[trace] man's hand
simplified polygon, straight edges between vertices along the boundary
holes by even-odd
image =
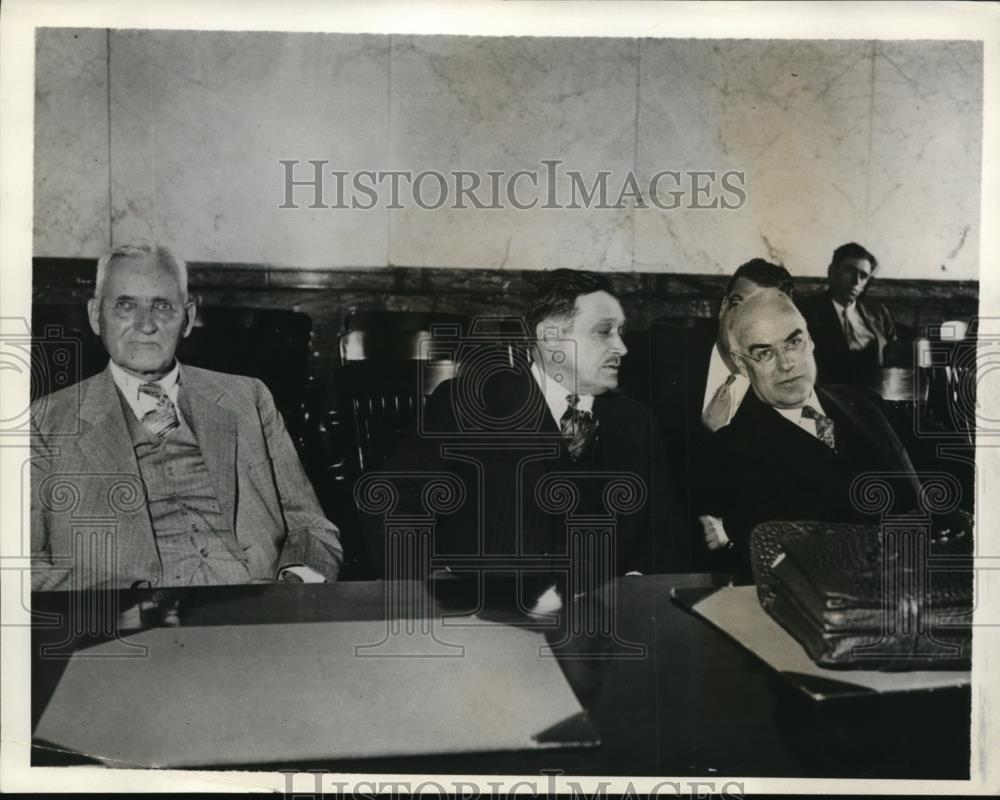
[[[725,531],[723,524],[721,519],[707,515],[701,515],[699,520],[703,528],[705,541],[708,549],[712,551],[727,547],[731,547],[732,543]]]
[[[312,568],[302,565],[297,564],[284,567],[279,572],[277,579],[282,582],[307,583],[319,583],[326,582],[325,577]]]
[[[548,616],[557,612],[563,607],[563,599],[556,586],[554,585],[546,589],[538,598],[533,608],[527,612],[527,616],[537,621],[546,620]]]
[[[931,541],[931,546],[943,551],[949,551],[958,554],[965,552],[972,553],[972,540],[973,518],[968,512],[956,510],[951,512],[935,515],[932,520]]]

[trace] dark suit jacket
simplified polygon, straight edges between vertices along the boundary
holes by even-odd
[[[96,376],[40,399],[32,405],[31,538],[34,590],[62,589],[100,584],[120,589],[140,580],[162,581],[162,571],[139,470],[119,394],[108,368]],[[325,518],[267,388],[256,379],[182,366],[178,401],[183,415],[194,430],[221,506],[232,521],[234,534],[242,547],[251,578],[273,579],[283,566],[300,563],[315,569],[331,581],[336,579],[342,554],[337,528]],[[110,543],[109,560],[102,565],[74,553],[74,540],[81,534],[97,533],[100,540]]]
[[[591,521],[600,526],[609,520],[616,525],[614,574],[685,569],[686,541],[659,428],[646,407],[614,391],[596,396],[593,409],[600,431],[576,465],[569,459],[565,443],[538,386],[529,372],[500,371],[479,382],[473,375],[443,382],[429,399],[417,427],[393,454],[386,468],[399,488],[400,500],[394,516],[427,515],[423,477],[431,473],[451,473],[461,486],[458,509],[436,515],[435,550],[437,566],[467,556],[489,555],[493,569],[514,572],[528,558],[538,563],[568,555],[567,523]],[[370,519],[378,566],[382,564],[383,530],[379,519]]]
[[[884,305],[860,298],[856,301],[859,314],[875,337],[875,342],[870,354],[862,355],[849,352],[842,322],[838,317],[828,292],[803,298],[798,304],[815,345],[815,357],[818,369],[817,383],[821,385],[842,384],[857,384],[868,385],[875,373],[884,362],[886,346],[896,339],[895,327],[890,313]]]
[[[739,567],[749,569],[749,540],[752,529],[763,521],[803,521],[878,522],[878,516],[860,511],[851,496],[851,485],[860,473],[874,471],[895,473],[888,481],[894,494],[893,509],[903,511],[915,508],[919,486],[910,458],[869,392],[854,386],[815,387],[820,402],[834,423],[837,453],[763,402],[750,390],[730,424],[711,435],[701,467],[699,512],[722,518],[727,533],[736,546]]]
[[[711,356],[717,333],[717,319],[689,318],[677,320],[664,320],[653,324],[650,329],[650,403],[663,429],[668,443],[667,456],[682,506],[692,509],[695,493],[699,456],[705,445],[709,433],[701,421],[703,401]],[[688,533],[692,560],[690,568],[696,571],[711,571],[717,568],[717,558],[703,552],[701,525],[692,516]]]

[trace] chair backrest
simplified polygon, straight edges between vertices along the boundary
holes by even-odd
[[[30,396],[33,401],[56,390],[70,386],[101,371],[107,365],[108,356],[100,340],[91,330],[86,308],[83,304],[65,305],[36,304],[32,309]]]
[[[307,422],[310,412],[308,401],[311,379],[309,367],[312,333],[312,319],[305,313],[281,309],[254,309],[219,307],[200,307],[191,333],[179,346],[178,357],[182,362],[208,369],[258,378],[269,388],[293,439],[300,444],[307,435]]]
[[[294,440],[298,442],[305,436],[307,387],[309,383],[309,359],[312,322],[307,314],[288,310],[215,307],[199,307],[193,332],[179,344],[177,356],[182,363],[223,372],[258,378],[269,388]],[[32,316],[32,362],[31,395],[33,399],[98,373],[107,365],[107,355],[99,338],[91,331],[84,305],[34,304]]]
[[[649,338],[651,384],[650,389],[650,405],[658,412],[668,408],[670,417],[683,416],[679,422],[687,423],[699,419],[708,367],[718,328],[718,322],[715,318],[683,317],[679,318],[664,318],[653,321],[650,327]]]
[[[429,351],[433,337],[459,338],[468,327],[468,318],[458,314],[423,312],[399,312],[379,310],[365,311],[352,310],[346,318],[344,329],[339,340],[341,362],[366,361],[434,360],[434,354]]]
[[[469,320],[460,314],[377,311],[351,311],[340,339],[340,353],[343,364],[334,376],[334,390],[345,461],[338,466],[338,479],[351,480],[365,470],[383,466],[400,439],[414,422],[423,403],[440,383],[455,376],[458,368],[457,351],[468,328]]]
[[[400,360],[396,361],[357,361],[346,364],[337,373],[335,390],[338,415],[344,424],[342,428],[349,456],[343,466],[345,479],[353,477],[365,470],[383,466],[399,441],[415,420],[431,386],[450,376],[450,370],[443,374],[432,370],[430,375],[424,373],[424,368],[428,365],[417,360]]]

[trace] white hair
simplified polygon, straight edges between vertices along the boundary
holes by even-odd
[[[736,308],[729,311],[723,321],[726,345],[731,356],[735,354],[742,354],[737,339],[737,331],[739,326],[749,318],[754,318],[759,314],[761,309],[773,304],[778,304],[790,309],[801,317],[801,313],[791,298],[784,292],[776,287],[766,287],[759,292],[755,293],[739,304]]]
[[[182,298],[186,301],[188,296],[188,272],[186,263],[165,246],[161,245],[140,244],[115,247],[107,253],[99,258],[97,265],[94,296],[99,301],[102,297],[109,264],[116,259],[131,258],[153,257],[158,263],[171,271],[177,278]]]

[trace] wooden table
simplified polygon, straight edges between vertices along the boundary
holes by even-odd
[[[874,696],[816,704],[726,636],[676,605],[670,598],[671,587],[712,587],[714,578],[705,574],[628,577],[605,589],[604,601],[613,603],[618,638],[645,647],[644,658],[620,658],[622,647],[597,636],[575,636],[558,660],[565,675],[599,731],[603,743],[599,748],[357,760],[299,764],[248,764],[248,769],[326,769],[339,772],[477,774],[539,774],[547,769],[582,775],[838,777],[877,778],[968,778],[970,695],[968,688],[897,696]],[[177,604],[176,621],[184,627],[385,618],[389,585],[378,581],[327,585],[273,584],[152,591],[125,591],[106,596],[119,610],[155,600],[162,606]],[[54,626],[40,617],[33,631],[33,713],[36,723],[66,666],[66,658],[38,658],[39,648],[47,644],[66,654],[107,638],[107,634],[87,634],[79,622],[102,613],[92,603],[85,608],[70,594],[52,592],[33,595],[33,611],[60,615],[65,624]],[[421,614],[472,611],[480,600],[474,588],[449,581],[428,593]],[[512,593],[500,584],[489,587],[484,615],[512,623],[530,624],[505,603]],[[33,764],[82,763],[36,746]],[[65,623],[72,603],[76,603],[75,634]],[[422,592],[425,588],[411,584],[397,588]]]

